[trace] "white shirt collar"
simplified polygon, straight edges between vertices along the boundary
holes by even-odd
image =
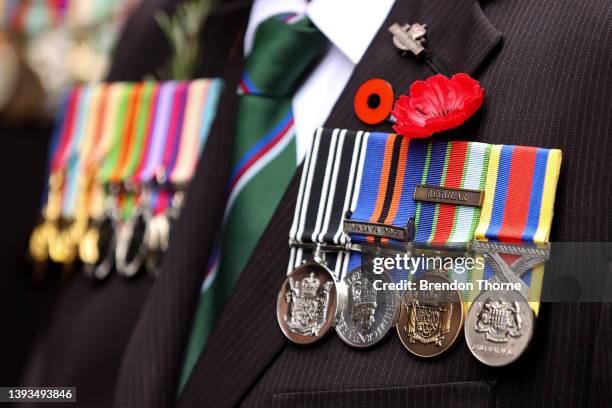
[[[245,36],[245,53],[250,52],[255,31],[259,23],[271,16],[285,12],[294,12],[300,14],[307,14],[311,20],[326,36],[330,41],[356,65],[369,46],[389,12],[395,0],[313,0],[309,2],[302,0],[255,0],[252,9],[249,22]]]

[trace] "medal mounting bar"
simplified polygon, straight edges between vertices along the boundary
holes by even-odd
[[[343,232],[348,239],[348,250],[378,254],[391,253],[406,253],[410,254],[412,248],[415,235],[415,221],[412,217],[408,219],[405,227],[389,224],[351,219],[351,212],[347,211],[343,220]],[[383,246],[381,242],[375,242],[371,244],[359,243],[355,243],[351,241],[351,235],[359,235],[365,237],[384,239],[391,242]]]
[[[550,243],[502,243],[483,241],[473,241],[470,245],[472,251],[482,254],[489,262],[496,275],[491,280],[514,283],[518,283],[522,289],[519,291],[524,299],[529,301],[527,286],[521,278],[524,274],[536,266],[547,261],[550,256]],[[519,257],[510,265],[502,258],[501,254],[514,255]]]

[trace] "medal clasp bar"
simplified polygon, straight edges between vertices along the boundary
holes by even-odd
[[[289,239],[289,246],[292,247],[305,249],[313,251],[316,255],[318,253],[320,254],[326,252],[331,252],[350,251],[351,249],[350,244],[339,244],[317,243],[301,242],[294,239]]]
[[[385,224],[351,219],[351,213],[347,212],[343,221],[343,233],[349,238],[348,243],[348,250],[379,255],[403,253],[412,254],[413,242],[415,234],[414,218],[409,218],[405,227],[401,227],[394,225]],[[350,239],[351,234],[390,240],[388,242],[396,242],[388,245],[376,244],[370,245],[364,244],[352,243]]]

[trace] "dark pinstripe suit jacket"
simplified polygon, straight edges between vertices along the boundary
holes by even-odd
[[[78,272],[60,284],[61,271],[49,270],[47,285],[27,292],[22,287],[29,277],[24,255],[27,250],[27,237],[38,214],[39,195],[42,190],[46,147],[44,131],[39,131],[34,138],[32,130],[23,131],[7,141],[6,156],[8,163],[1,162],[2,174],[18,173],[24,177],[9,180],[5,188],[19,198],[5,203],[6,213],[14,216],[1,218],[1,230],[14,233],[0,235],[0,264],[3,268],[0,295],[2,321],[13,329],[11,336],[2,336],[0,346],[12,352],[0,359],[0,385],[76,385],[78,406],[107,408],[113,404],[115,383],[124,351],[153,282],[144,273],[132,280],[125,280],[113,273],[106,282],[95,283]],[[116,53],[109,80],[136,81],[160,69],[170,55],[165,38],[152,17],[156,10],[172,11],[178,2],[174,0],[146,0],[127,23]],[[200,42],[204,50],[197,77],[222,76],[227,68],[230,56],[242,50],[242,36],[249,10],[249,4],[242,1],[224,0],[207,22]],[[32,337],[33,322],[39,322],[38,332],[20,380],[17,371]],[[23,402],[17,407],[28,407]]]
[[[612,398],[612,307],[608,304],[544,304],[532,346],[519,362],[502,369],[487,368],[475,361],[463,342],[439,359],[416,360],[404,350],[395,335],[370,350],[349,349],[334,335],[306,348],[289,344],[277,326],[274,302],[288,262],[287,238],[296,198],[298,177],[294,178],[242,276],[182,394],[176,399],[178,377],[204,271],[223,210],[220,201],[229,171],[228,163],[236,102],[233,91],[241,70],[240,57],[230,62],[226,77],[229,84],[180,221],[176,225],[160,277],[154,284],[126,349],[117,380],[115,402],[116,407],[134,407],[313,406],[368,407],[444,406],[452,407],[503,406],[606,406]],[[364,129],[352,112],[352,99],[357,86],[370,77],[383,77],[400,93],[412,82],[432,74],[424,64],[398,55],[386,30],[391,23],[419,22],[428,24],[428,50],[452,72],[466,72],[476,77],[487,91],[483,109],[464,126],[441,137],[455,139],[561,148],[564,156],[553,231],[553,240],[611,240],[612,167],[608,163],[612,150],[609,134],[612,130],[612,50],[612,4],[602,0],[487,0],[398,0],[359,64],[325,126]],[[128,70],[132,57],[119,64]],[[154,48],[146,37],[139,40]]]

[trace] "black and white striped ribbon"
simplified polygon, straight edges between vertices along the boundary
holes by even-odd
[[[288,268],[288,273],[305,261],[313,258],[312,251],[299,246],[299,244],[328,244],[343,245],[348,243],[348,236],[343,232],[342,225],[347,210],[354,211],[357,201],[357,192],[363,176],[363,165],[369,133],[360,131],[356,132],[343,129],[318,129],[315,133],[311,147],[305,158],[293,222],[289,236],[290,242],[298,243],[292,246]],[[341,251],[326,254],[327,264],[334,274],[334,279],[341,280],[347,272],[349,252]]]

